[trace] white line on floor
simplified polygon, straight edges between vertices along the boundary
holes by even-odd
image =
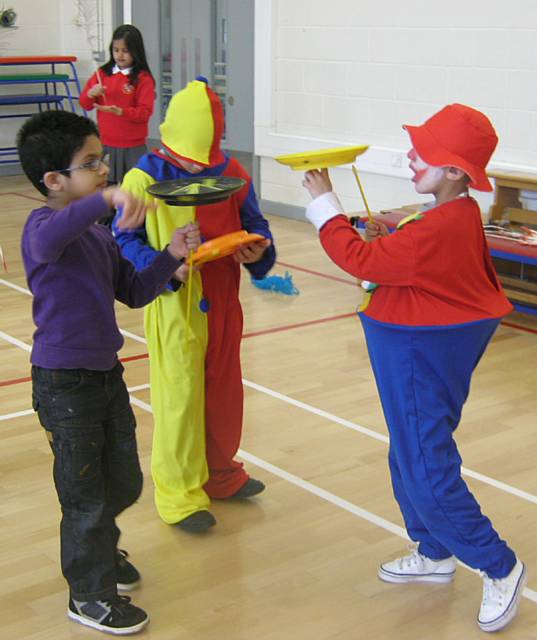
[[[403,528],[324,489],[241,449],[237,453],[245,460],[290,483],[372,524],[408,541],[407,533]],[[149,404],[130,395],[132,404],[152,414],[152,409]],[[523,591],[524,597],[537,604],[537,592],[527,587]],[[304,404],[294,400],[289,404],[295,404],[301,408],[314,409],[313,413],[326,417],[331,415]],[[265,387],[243,380],[244,384],[264,393]],[[149,388],[148,383],[130,388],[128,393]],[[30,414],[33,410],[25,410],[9,416],[10,417],[17,417]],[[282,400],[288,397],[268,389],[272,396]],[[23,343],[19,343],[25,348],[30,346]],[[458,563],[471,571],[465,564]]]
[[[31,352],[32,347],[29,345],[9,335],[2,331],[0,331],[0,338],[28,352]]]
[[[388,445],[389,441],[388,436],[347,420],[303,402],[299,401],[279,392],[253,382],[243,379],[244,386],[250,388],[320,417]],[[462,466],[461,473],[466,476],[533,504],[537,504],[537,496],[513,486]],[[30,346],[0,331],[0,338],[4,337],[7,341],[28,351],[32,350]],[[124,331],[125,336],[146,344],[146,339],[133,333]],[[137,390],[150,387],[142,384]],[[0,278],[0,284],[4,281]]]
[[[239,448],[238,455],[248,462],[322,499],[372,524],[408,541],[409,539],[405,529],[334,494],[314,484],[284,470],[258,457]],[[152,414],[152,409],[149,404],[135,398],[131,395],[131,403]],[[523,593],[524,597],[537,604],[537,591],[526,587]],[[472,572],[477,572],[461,562],[457,561],[459,565]],[[132,388],[128,390],[132,392]]]
[[[32,409],[28,409],[26,410],[25,410],[8,414],[0,415],[0,421],[3,421],[34,414],[34,410]]]

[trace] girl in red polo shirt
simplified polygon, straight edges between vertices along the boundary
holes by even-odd
[[[97,120],[105,152],[110,156],[110,172],[108,177],[109,183],[121,183],[125,173],[134,166],[140,157],[147,152],[146,141],[148,133],[148,122],[153,112],[155,93],[155,83],[148,65],[142,36],[139,30],[132,25],[121,25],[114,31],[110,48],[110,59],[90,77],[80,97],[80,103],[83,109],[88,110],[97,109]]]

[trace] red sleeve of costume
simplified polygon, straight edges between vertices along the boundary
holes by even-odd
[[[416,253],[412,236],[403,228],[395,234],[366,243],[344,215],[339,215],[329,220],[321,229],[320,234],[321,244],[328,255],[339,267],[353,276],[379,284],[399,286],[408,286],[414,283],[416,275]]]
[[[251,183],[251,178],[245,169],[235,158],[231,157],[230,160],[222,174],[223,176],[240,178],[246,181],[246,184],[237,192],[236,196],[240,207],[248,196]]]
[[[150,118],[153,112],[155,97],[155,86],[154,81],[150,74],[146,72],[141,72],[136,83],[135,96],[135,106],[123,108],[123,116],[132,122],[141,123],[147,122]]]
[[[96,101],[92,98],[88,96],[88,92],[94,85],[98,84],[98,80],[95,72],[89,79],[86,84],[80,95],[79,100],[80,105],[83,109],[88,111],[93,109]]]

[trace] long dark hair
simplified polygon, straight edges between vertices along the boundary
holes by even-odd
[[[110,59],[101,68],[106,75],[111,75],[115,64],[113,56],[113,42],[119,40],[123,39],[133,59],[133,64],[130,76],[132,85],[136,83],[138,76],[141,71],[146,71],[152,75],[147,61],[143,39],[141,32],[134,25],[125,24],[116,28],[112,36],[112,40],[109,47]]]

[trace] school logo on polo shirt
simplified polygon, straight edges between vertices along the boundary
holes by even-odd
[[[128,94],[130,94],[134,92],[134,86],[128,83],[125,83],[122,88],[123,93]]]

